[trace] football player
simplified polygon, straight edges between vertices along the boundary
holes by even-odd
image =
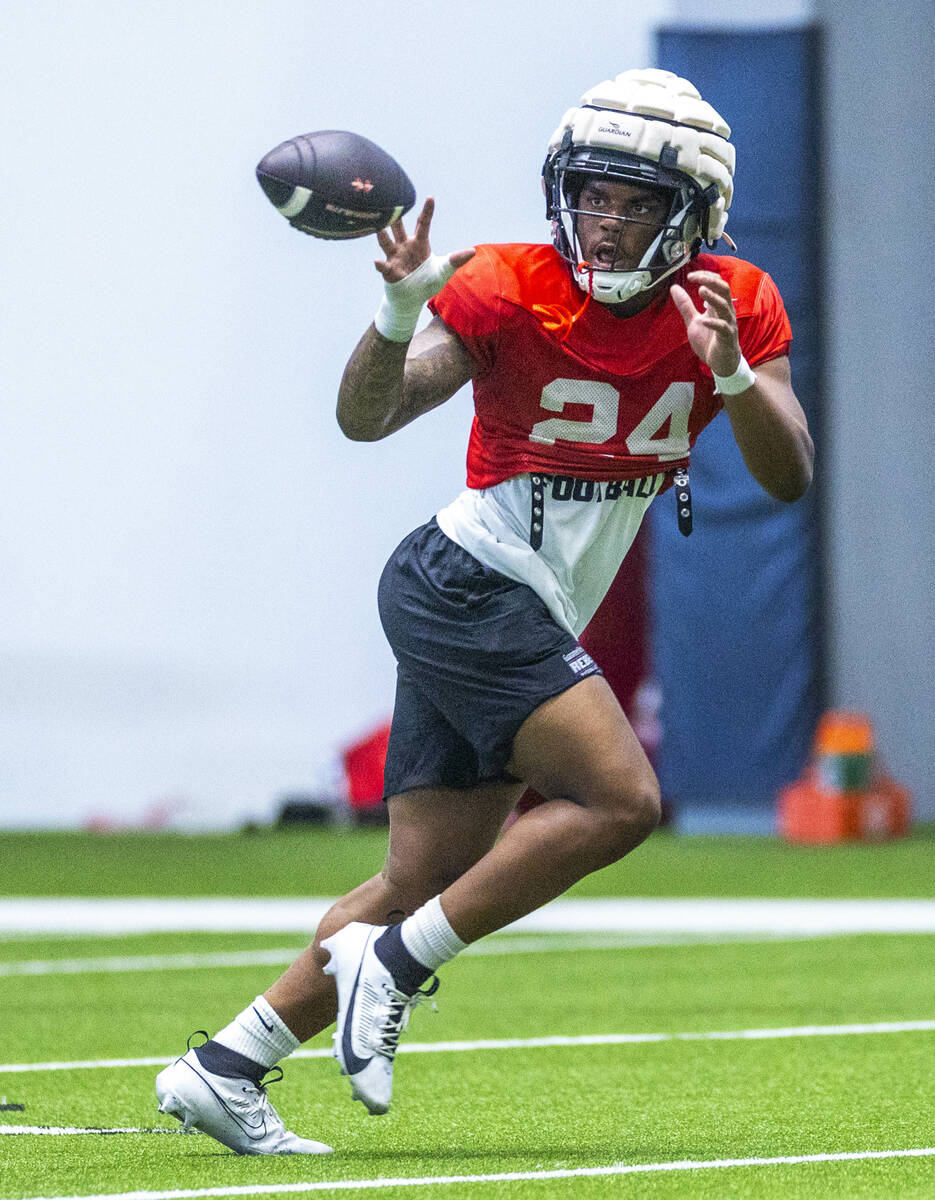
[[[337,1018],[335,1053],[356,1097],[374,1114],[389,1108],[396,1046],[413,1006],[437,987],[435,971],[467,945],[516,920],[640,845],[658,822],[660,794],[654,773],[599,667],[577,641],[615,575],[652,500],[673,487],[675,520],[690,531],[689,454],[701,429],[724,407],[747,468],[770,495],[793,502],[811,482],[813,450],[805,418],[789,382],[790,327],[777,289],[767,274],[739,258],[704,253],[722,237],[731,200],[734,156],[726,123],[686,80],[661,70],[634,70],[594,87],[562,119],[550,143],[542,176],[553,240],[545,245],[484,245],[440,257],[429,248],[433,201],[427,200],[410,237],[401,221],[378,235],[385,294],[376,317],[351,355],[340,388],[337,417],[348,438],[370,441],[386,437],[473,382],[475,416],[468,446],[466,490],[392,553],[378,589],[381,620],[398,661],[397,695],[385,773],[390,841],[384,870],[337,902],[321,923],[313,945],[267,990],[213,1038],[189,1051],[157,1078],[160,1108],[242,1153],[323,1153],[328,1147],[289,1132],[268,1102],[262,1081],[267,1070]],[[501,833],[505,818],[527,785],[545,798]],[[433,315],[426,329],[414,333],[426,301]]]

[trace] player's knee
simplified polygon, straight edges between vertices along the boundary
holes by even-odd
[[[638,791],[634,806],[634,822],[641,841],[650,835],[658,826],[662,817],[661,794],[658,782],[654,776]]]
[[[383,878],[397,910],[409,914],[428,900],[439,894],[459,878],[463,871],[440,863],[398,863],[388,862],[383,869]]]
[[[661,817],[661,795],[658,783],[654,775],[648,775],[637,782],[621,787],[613,803],[603,809],[605,816],[605,828],[602,835],[605,839],[609,862],[615,861],[644,841],[659,824]]]

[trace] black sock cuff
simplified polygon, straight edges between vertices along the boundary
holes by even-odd
[[[270,1069],[212,1039],[201,1045],[193,1048],[196,1056],[203,1067],[212,1073],[227,1078],[245,1078],[258,1085]]]
[[[411,955],[403,942],[399,924],[390,927],[372,944],[377,957],[392,975],[399,990],[408,995],[413,995],[434,973]]]

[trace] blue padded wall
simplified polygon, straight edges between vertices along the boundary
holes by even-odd
[[[726,415],[722,413],[700,437],[691,460],[695,531],[687,540],[677,532],[673,496],[665,495],[650,509],[650,593],[652,656],[663,695],[663,739],[657,764],[663,791],[674,810],[677,827],[686,832],[771,831],[777,789],[800,773],[823,702],[820,544],[817,527],[819,487],[792,506],[770,499],[749,476],[734,442]],[[737,150],[736,192],[727,227],[742,256],[771,273],[784,299],[793,328],[792,377],[820,452],[821,303],[819,35],[814,28],[737,32],[664,28],[658,35],[657,65],[687,77],[728,121]]]

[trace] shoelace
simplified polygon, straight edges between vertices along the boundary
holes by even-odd
[[[412,1010],[418,1005],[435,994],[439,986],[439,979],[433,976],[430,986],[423,990],[418,990],[410,995],[399,991],[387,984],[384,989],[388,1002],[388,1011],[378,1030],[379,1042],[374,1048],[375,1053],[380,1055],[392,1062],[396,1052],[400,1035],[407,1028]]]
[[[279,1066],[272,1067],[270,1072],[278,1072],[278,1074],[267,1076],[260,1082],[255,1084],[250,1080],[244,1079],[241,1091],[247,1099],[244,1103],[256,1104],[266,1115],[279,1117],[269,1100],[267,1093],[267,1087],[271,1084],[281,1081],[283,1077],[283,1071]]]
[[[264,1113],[278,1120],[278,1115],[269,1100],[267,1093],[267,1087],[272,1084],[281,1081],[284,1073],[278,1065],[270,1068],[270,1073],[258,1083],[245,1078],[240,1090],[245,1098],[241,1103],[245,1106],[257,1104]],[[196,1030],[187,1038],[187,1049],[191,1050],[193,1039],[200,1036],[206,1041],[210,1039],[206,1030]]]

